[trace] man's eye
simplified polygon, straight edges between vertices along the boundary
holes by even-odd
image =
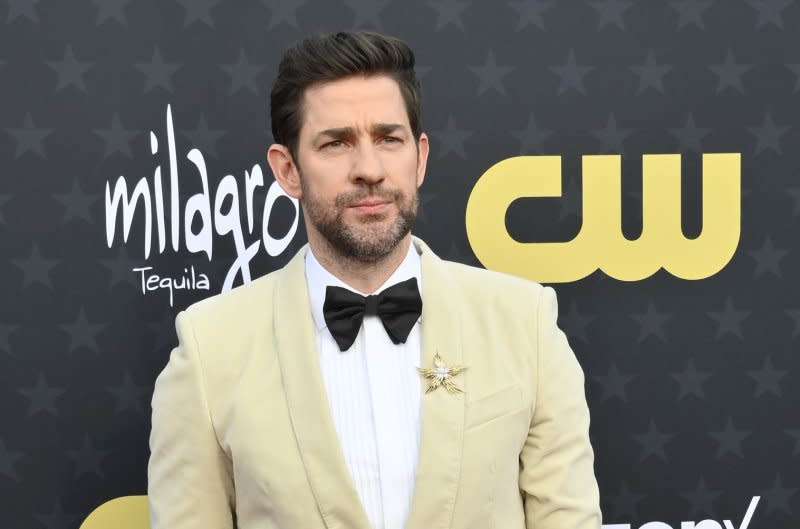
[[[322,145],[322,148],[325,149],[334,148],[338,148],[344,145],[344,142],[340,140],[335,140],[326,143]]]
[[[401,143],[402,141],[400,138],[392,136],[387,136],[382,139],[384,143]]]

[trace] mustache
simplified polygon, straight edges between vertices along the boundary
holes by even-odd
[[[402,199],[402,191],[395,189],[389,189],[382,187],[369,186],[359,189],[345,192],[338,195],[335,200],[336,207],[347,207],[355,203],[368,199],[378,199],[390,201],[397,201]]]

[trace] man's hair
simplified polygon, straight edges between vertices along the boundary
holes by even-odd
[[[297,43],[286,51],[278,67],[278,73],[270,95],[271,124],[274,141],[287,147],[297,163],[297,144],[303,117],[302,101],[305,90],[312,85],[354,76],[388,75],[398,83],[405,105],[412,133],[415,139],[419,139],[421,132],[421,102],[420,87],[414,71],[414,53],[406,43],[397,38],[373,32],[359,31],[308,37]]]

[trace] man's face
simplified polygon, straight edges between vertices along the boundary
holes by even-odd
[[[397,82],[386,76],[358,76],[312,86],[306,90],[303,100],[303,119],[298,140],[296,168],[299,173],[301,192],[300,198],[308,228],[326,240],[338,253],[366,262],[372,262],[388,255],[410,231],[418,208],[417,190],[423,181],[428,149],[427,137],[423,134],[418,143],[413,137],[401,92]]]

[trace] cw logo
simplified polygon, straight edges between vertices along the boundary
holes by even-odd
[[[519,243],[507,233],[505,220],[507,208],[515,199],[526,197],[561,197],[561,156],[523,156],[506,159],[489,168],[480,178],[472,190],[466,209],[466,231],[474,253],[485,267],[548,283],[570,282],[580,279],[599,269],[617,280],[636,281],[649,277],[662,267],[677,277],[692,280],[706,278],[720,271],[732,258],[740,237],[740,199],[741,153],[703,154],[702,173],[702,231],[696,238],[686,239],[681,228],[680,154],[643,155],[642,232],[636,241],[625,238],[621,229],[621,155],[583,155],[583,221],[580,231],[572,240],[563,242]]]

